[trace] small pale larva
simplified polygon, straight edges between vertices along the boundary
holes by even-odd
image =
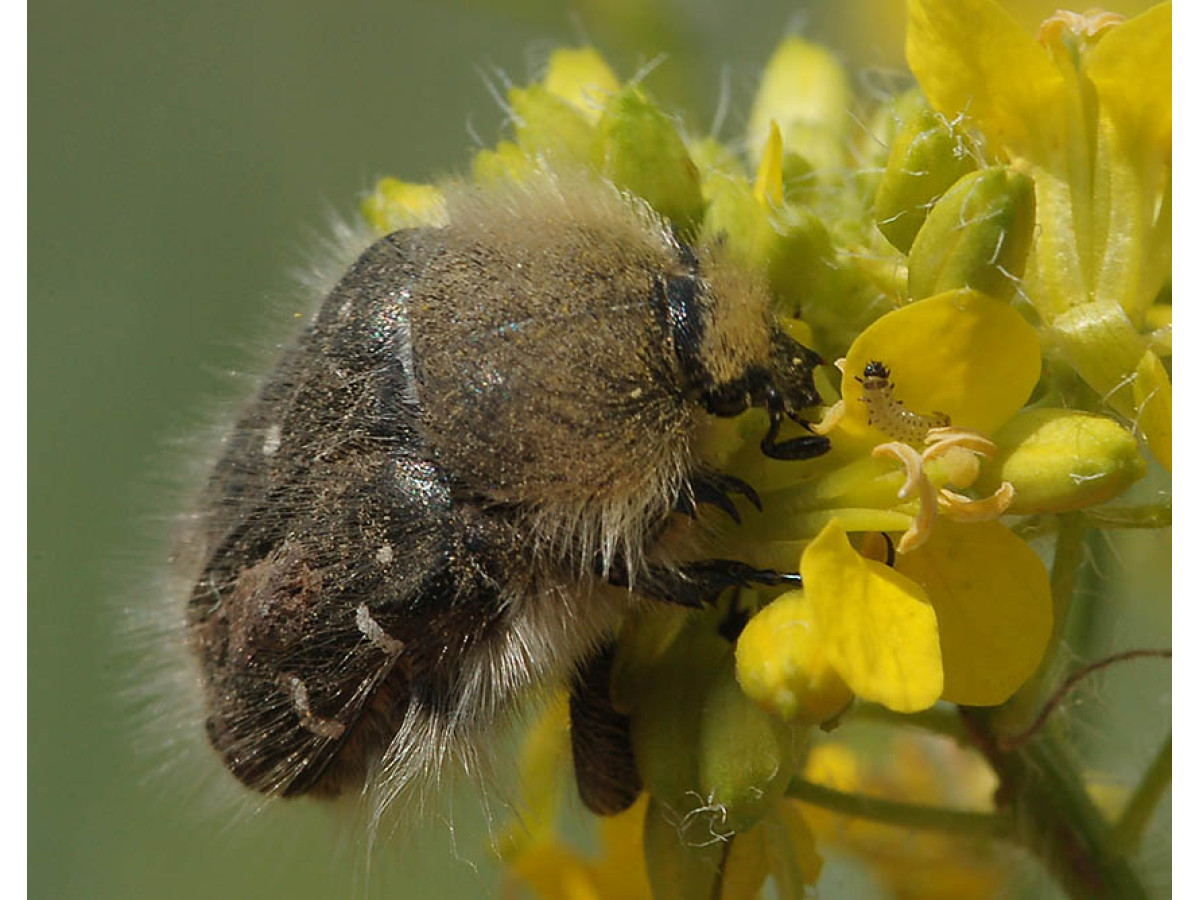
[[[892,438],[917,447],[924,446],[926,436],[931,429],[950,426],[950,416],[936,411],[927,416],[907,409],[902,402],[894,397],[890,371],[881,361],[873,360],[867,363],[861,376],[854,376],[864,386],[861,400],[867,407],[869,424]]]

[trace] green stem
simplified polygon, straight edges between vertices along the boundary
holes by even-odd
[[[1038,670],[1003,707],[1004,722],[1011,724],[1027,721],[1033,715],[1040,702],[1048,676],[1053,672],[1069,613],[1084,555],[1087,527],[1082,516],[1076,512],[1059,516],[1059,529],[1056,541],[1054,560],[1050,576],[1053,613],[1053,627],[1046,651]]]
[[[1172,507],[1170,503],[1130,506],[1098,507],[1083,511],[1084,520],[1092,527],[1102,529],[1153,529],[1170,527],[1172,523]]]
[[[732,852],[734,842],[737,838],[736,834],[734,838],[723,842],[721,849],[721,855],[718,863],[716,876],[713,882],[709,900],[721,900],[724,890],[724,885],[729,862]]]
[[[1102,897],[1114,900],[1140,900],[1149,896],[1121,849],[1117,835],[1092,802],[1058,738],[1045,729],[1015,750],[1004,750],[995,728],[992,710],[964,708],[960,711],[978,746],[990,762],[1000,782],[995,798],[999,807],[1011,809],[1016,826],[1015,835],[1018,841],[1043,862],[1069,897],[1080,900]]]
[[[997,837],[1011,834],[1012,826],[1007,817],[991,813],[959,810],[908,803],[844,792],[800,779],[793,779],[789,784],[787,793],[792,798],[842,814],[886,824],[909,828],[942,831],[960,835]]]
[[[1126,506],[1104,506],[1083,510],[1078,513],[1088,527],[1100,530],[1148,530],[1170,527],[1172,523],[1172,507],[1169,503]],[[1045,535],[1058,533],[1060,526],[1060,516],[1056,514],[1029,515],[1013,526],[1013,532],[1024,540],[1029,541]]]
[[[1126,805],[1114,829],[1117,840],[1128,854],[1136,851],[1155,810],[1171,780],[1172,762],[1171,735],[1168,734]]]
[[[960,743],[969,743],[969,737],[955,709],[944,705],[913,713],[897,713],[877,704],[862,703],[854,706],[848,719],[855,721],[880,722],[888,725],[914,727],[950,738]]]

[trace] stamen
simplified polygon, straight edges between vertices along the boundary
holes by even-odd
[[[961,446],[950,446],[937,459],[938,471],[943,474],[950,485],[957,488],[966,488],[973,484],[979,475],[980,467],[980,458],[976,453]],[[922,459],[927,462],[934,458],[925,452]]]
[[[898,542],[897,549],[899,553],[908,553],[922,546],[931,536],[938,509],[937,492],[923,470],[921,457],[914,448],[901,442],[888,442],[874,447],[873,456],[894,458],[905,466],[906,482],[897,495],[902,499],[906,499],[916,492],[919,500],[918,512],[912,524]]]
[[[939,505],[943,514],[954,521],[964,523],[977,523],[995,520],[1005,513],[1015,497],[1015,489],[1011,483],[1003,482],[989,498],[975,500],[947,489],[942,489],[939,495]]]
[[[845,414],[846,408],[844,400],[840,399],[827,408],[819,421],[808,426],[810,431],[818,435],[826,435],[835,429]]]
[[[947,426],[930,429],[925,438],[927,446],[924,453],[926,459],[932,459],[942,455],[953,447],[961,447],[990,459],[995,455],[996,445],[981,433],[972,429],[955,426]]]

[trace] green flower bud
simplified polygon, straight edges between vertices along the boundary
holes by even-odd
[[[784,309],[793,314],[806,313],[812,307],[834,304],[841,306],[845,301],[845,275],[838,261],[831,236],[819,217],[807,209],[795,206],[787,206],[776,213],[773,222],[776,239],[766,260],[769,280]],[[847,316],[844,307],[839,315]]]
[[[882,170],[886,167],[892,147],[910,119],[921,114],[929,108],[923,94],[919,88],[915,87],[874,108],[864,128],[855,133],[856,157],[860,166]]]
[[[785,151],[803,156],[818,170],[835,170],[844,167],[847,147],[847,112],[853,104],[844,68],[830,51],[795,36],[785,38],[766,65],[750,117],[747,134],[750,158],[760,158],[770,130],[770,121],[775,120],[781,130]]]
[[[994,167],[967,174],[958,180],[937,202],[917,234],[909,255],[909,295],[916,300],[950,290],[968,287],[1001,299],[1013,296],[1017,279],[1021,278],[1032,241],[1035,218],[1034,184],[1028,176],[1004,167]]]
[[[875,195],[873,214],[877,227],[897,250],[907,253],[935,201],[961,178],[976,168],[975,162],[966,151],[962,139],[943,117],[936,114],[923,103],[907,120],[892,145],[883,176]]]
[[[766,713],[745,695],[735,677],[733,653],[728,653],[706,696],[699,731],[698,770],[701,796],[722,808],[727,826],[734,832],[745,832],[782,798],[792,771],[789,731],[780,721]]]
[[[815,724],[831,720],[853,700],[853,694],[830,664],[824,652],[821,639],[812,619],[810,606],[800,590],[782,594],[750,620],[738,640],[736,654],[736,674],[743,691],[763,708],[785,721],[799,720]]]
[[[993,492],[1005,480],[1015,487],[1015,499],[1007,511],[1011,514],[1057,513],[1080,509],[1109,500],[1143,477],[1147,467],[1139,453],[1136,438],[1116,421],[1102,416],[1064,409],[1031,409],[1018,414],[991,437],[998,447],[994,458],[984,463],[974,487],[982,494]]]
[[[711,243],[723,242],[730,252],[743,263],[755,269],[764,268],[776,250],[779,236],[772,225],[768,211],[757,199],[750,184],[742,177],[715,172],[706,177],[704,191],[709,200],[701,228],[701,240]]]
[[[657,211],[685,232],[691,232],[699,225],[704,209],[699,173],[689,154],[675,122],[658,108],[636,87],[628,87],[612,98],[598,122],[598,138],[593,158],[597,169],[616,184],[643,198]]]
[[[787,204],[800,204],[815,205],[829,189],[820,185],[820,175],[808,158],[789,151],[785,147],[782,164],[782,172],[784,199]]]
[[[596,137],[595,129],[584,114],[572,104],[539,83],[522,88],[514,87],[509,90],[508,98],[515,120],[515,133],[517,144],[529,156],[545,156],[556,162],[584,164],[590,161]]]
[[[708,615],[692,618],[666,650],[632,678],[636,688],[631,715],[631,737],[639,771],[649,795],[681,816],[696,812],[696,817],[711,818],[711,825],[728,833],[745,832],[781,798],[791,773],[790,736],[785,725],[762,710],[745,696],[734,677],[734,658],[732,645],[716,632],[716,617]],[[628,687],[616,687],[617,697]]]
[[[710,136],[689,141],[687,146],[688,152],[701,174],[701,189],[705,201],[709,201],[715,184],[734,178],[746,179],[746,169],[741,159],[725,144]]]

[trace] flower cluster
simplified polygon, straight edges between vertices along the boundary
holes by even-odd
[[[546,897],[753,897],[770,877],[780,896],[798,896],[820,876],[821,860],[799,789],[820,767],[806,748],[814,729],[871,707],[904,716],[946,706],[997,708],[1021,692],[1036,697],[1068,603],[1022,530],[1112,502],[1147,473],[1146,455],[1170,469],[1170,7],[1166,3],[1126,22],[1116,15],[1057,13],[1029,36],[992,0],[909,0],[907,56],[918,87],[857,114],[846,73],[830,52],[797,37],[786,38],[765,67],[740,153],[713,138],[687,136],[638,83],[622,83],[592,48],[556,51],[541,82],[508,91],[513,137],[475,155],[471,176],[480,183],[524,178],[541,167],[584,166],[646,201],[686,236],[723,242],[745,263],[767,273],[787,330],[836,364],[819,375],[826,408],[813,411],[811,427],[830,436],[832,452],[802,465],[766,459],[759,450],[763,412],[710,422],[703,449],[710,464],[755,486],[766,512],[718,534],[719,554],[803,575],[803,590],[744,590],[701,613],[650,607],[629,619],[617,645],[612,689],[615,708],[629,715],[633,749],[646,794],[631,810],[601,824],[602,858],[575,851],[556,838],[555,765],[568,753],[563,704],[546,713],[525,754],[530,823],[501,842],[513,880]],[[442,221],[438,188],[383,179],[362,207],[379,231]],[[1003,780],[998,750],[989,759]]]

